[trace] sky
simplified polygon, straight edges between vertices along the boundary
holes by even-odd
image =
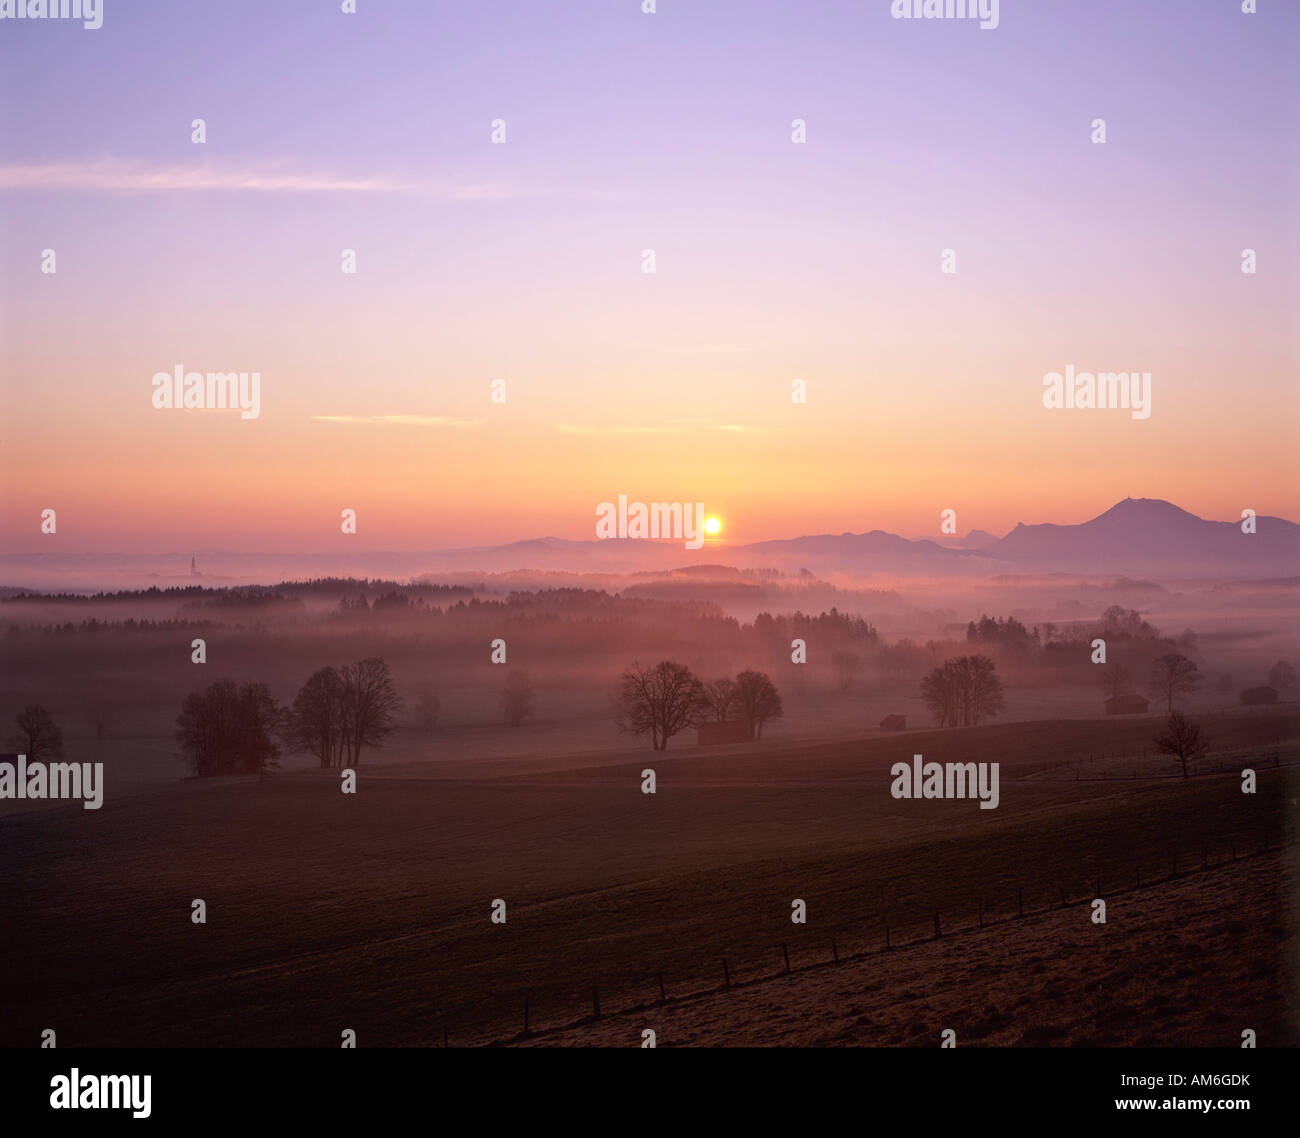
[[[590,540],[601,501],[702,501],[732,542],[873,529],[937,537],[942,509],[956,510],[958,528],[1004,533],[1018,522],[1083,522],[1126,496],[1166,498],[1206,518],[1239,519],[1242,509],[1300,519],[1296,223],[1299,5],[1263,0],[1254,16],[1230,0],[1002,0],[996,30],[969,20],[895,20],[889,0],[660,0],[651,16],[634,0],[477,0],[474,4],[315,0],[167,4],[103,0],[102,28],[53,19],[0,23],[0,549],[15,551],[446,549],[546,536]],[[175,369],[260,374],[260,414],[154,408],[152,376]],[[1043,376],[1075,370],[1151,373],[1151,413],[1043,407]],[[340,533],[341,510],[356,510],[357,534]],[[44,509],[56,510],[57,533],[40,532]],[[342,250],[356,250],[356,273],[341,272]],[[1257,273],[1240,271],[1245,248],[1256,250]]]

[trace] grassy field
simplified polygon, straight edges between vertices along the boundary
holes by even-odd
[[[603,1015],[509,1041],[522,1046],[642,1046],[644,1029],[653,1030],[656,1046],[939,1046],[943,1029],[955,1031],[957,1046],[1177,1047],[1186,1046],[1240,1047],[1244,1028],[1254,1030],[1259,1047],[1296,1046],[1299,1010],[1293,966],[1295,903],[1300,867],[1295,846],[1122,892],[1108,901],[1107,923],[1094,925],[1088,903],[1057,908],[1032,916],[964,930],[905,947],[819,961],[786,975],[782,965],[765,978]]]
[[[1270,967],[1289,979],[1295,921],[1277,859],[1245,856],[1292,839],[1300,755],[1300,724],[1292,710],[1210,716],[1206,725],[1225,761],[1259,768],[1259,793],[1243,796],[1236,770],[1179,780],[1169,760],[1147,761],[1151,721],[1035,722],[797,746],[779,744],[574,759],[567,769],[553,757],[505,777],[449,778],[437,764],[362,767],[359,794],[340,795],[335,777],[313,771],[258,780],[195,780],[113,801],[97,812],[65,807],[0,817],[6,965],[0,973],[0,1044],[30,1047],[51,1026],[62,1045],[336,1045],[345,1027],[371,1046],[486,1043],[516,1035],[527,995],[535,1030],[572,1023],[590,1011],[593,985],[606,1012],[657,999],[660,973],[671,997],[717,986],[724,957],[737,984],[778,970],[786,943],[794,968],[829,959],[832,936],[843,955],[880,948],[887,923],[894,942],[930,937],[936,908],[946,932],[1028,912],[1015,937],[991,929],[890,956],[979,946],[981,968],[964,972],[962,1004],[924,1004],[937,1015],[1012,1019],[980,1037],[993,1044],[1081,1041],[1081,1009],[1112,996],[1068,982],[1095,972],[1085,905],[1038,917],[1065,897],[1076,902],[1222,861],[1228,865],[1118,900],[1104,935],[1119,941],[1140,897],[1158,899],[1140,918],[1156,941],[1123,965],[1138,977],[1160,953],[1179,981],[1151,972],[1149,1000],[1116,993],[1095,1041],[1166,1040],[1218,1046],[1226,1026],[1268,1024],[1283,1035],[1278,1009],[1291,1006],[1259,979],[1234,985],[1229,1022],[1189,1019],[1179,1009],[1190,977]],[[895,801],[889,794],[889,765],[920,752],[929,760],[1002,763],[1001,807],[982,812],[974,801]],[[813,987],[798,1013],[803,1041],[923,1043],[937,1030],[928,1012],[902,1022]],[[698,1036],[697,1042],[771,1042],[771,1017],[734,998],[735,1015]],[[1235,929],[1201,943],[1197,933],[1236,889],[1242,897],[1220,918]],[[924,1000],[939,976],[922,963],[905,983]],[[807,901],[808,924],[790,923],[791,899]],[[190,923],[191,899],[207,901],[207,925]],[[639,792],[643,768],[656,769],[658,794]],[[492,899],[507,901],[507,924],[489,922]],[[1090,781],[1090,776],[1135,771],[1143,777]],[[880,1029],[856,1033],[862,1014]],[[1025,962],[1030,938],[1041,970]]]

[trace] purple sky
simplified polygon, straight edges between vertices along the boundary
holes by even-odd
[[[648,500],[706,501],[737,541],[870,527],[930,535],[940,508],[957,507],[961,527],[1004,531],[1019,520],[1083,521],[1127,494],[1166,497],[1205,516],[1235,518],[1243,508],[1296,517],[1297,4],[1266,0],[1248,17],[1234,0],[1002,2],[996,31],[965,21],[894,21],[888,0],[814,3],[662,0],[651,17],[633,0],[400,3],[360,0],[354,17],[333,2],[105,3],[101,30],[55,21],[0,22],[0,308],[0,526],[9,549],[50,549],[35,524],[42,507],[60,508],[59,548],[317,548],[345,505],[363,510],[362,544],[421,549],[536,536],[590,537],[593,505],[625,493]],[[260,370],[263,414],[254,424],[150,408],[149,377],[178,363],[201,370]],[[1155,412],[1149,421],[1042,410],[1040,377],[1069,365],[1153,372]],[[809,379],[809,406],[791,411],[790,377]],[[511,383],[508,408],[488,404],[490,379]],[[358,277],[339,273],[340,249],[358,250]],[[957,250],[958,275],[938,274],[939,250]],[[1242,248],[1259,250],[1259,275],[1239,273]],[[659,274],[639,273],[641,249],[656,249]],[[1107,145],[1088,142],[1093,118],[1108,120]],[[39,274],[44,248],[58,251],[58,275]],[[489,123],[506,119],[508,144],[490,145]],[[807,120],[808,145],[790,144],[793,118]],[[208,144],[190,143],[192,118],[207,120]]]

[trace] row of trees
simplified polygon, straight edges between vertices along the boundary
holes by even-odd
[[[1173,714],[1175,704],[1190,696],[1200,688],[1204,678],[1194,661],[1179,653],[1167,653],[1151,661],[1147,687],[1148,694],[1158,701],[1164,703],[1169,714]],[[1133,693],[1135,689],[1131,673],[1124,665],[1116,661],[1110,661],[1104,666],[1101,677],[1102,689],[1109,699]]]
[[[650,735],[654,750],[665,750],[669,739],[688,727],[698,727],[707,722],[745,721],[751,739],[760,739],[764,723],[784,715],[779,692],[766,674],[753,670],[742,671],[734,679],[726,677],[707,683],[701,680],[686,666],[669,659],[647,668],[635,663],[623,672],[616,701],[618,728],[635,736]]]
[[[401,704],[387,665],[380,657],[370,657],[339,668],[325,667],[311,675],[288,708],[279,705],[264,683],[239,684],[225,678],[185,697],[176,723],[175,740],[201,776],[255,772],[277,765],[284,748],[316,755],[322,768],[358,765],[364,746],[379,746],[396,728],[396,717]]]
[[[310,676],[287,708],[278,704],[265,684],[252,683],[241,685],[225,678],[185,697],[177,720],[175,738],[184,754],[192,760],[199,776],[252,773],[277,764],[285,750],[316,755],[321,768],[357,767],[364,748],[381,746],[396,731],[402,703],[387,665],[381,657],[369,657],[340,668],[323,667]],[[503,720],[516,728],[535,714],[536,698],[531,681],[525,672],[510,671],[500,702]],[[440,709],[436,692],[426,687],[417,696],[416,722],[427,729],[436,724]]]
[[[1169,653],[1152,660],[1146,691],[1155,699],[1165,704],[1167,713],[1173,715],[1176,705],[1192,695],[1201,688],[1204,677],[1193,660],[1179,653]],[[1113,698],[1135,692],[1135,686],[1129,669],[1115,660],[1106,664],[1102,671],[1101,684],[1107,698]],[[1297,684],[1296,669],[1287,661],[1279,660],[1268,670],[1268,685],[1281,692]],[[1222,676],[1218,685],[1220,691],[1230,690],[1233,686],[1231,676]]]
[[[401,702],[386,663],[380,657],[370,657],[336,670],[332,666],[320,669],[310,677],[296,696],[287,718],[286,738],[292,749],[308,752],[317,757],[322,768],[358,766],[363,746],[379,747],[396,728],[396,718]]]
[[[517,728],[535,716],[537,708],[536,693],[529,674],[521,670],[510,669],[499,702],[499,706],[504,723]],[[426,733],[437,727],[441,714],[441,700],[435,687],[431,684],[424,684],[416,689],[413,716],[413,725]]]

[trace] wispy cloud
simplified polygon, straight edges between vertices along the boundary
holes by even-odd
[[[562,433],[576,435],[619,435],[642,434],[678,433],[692,429],[688,427],[654,426],[595,426],[558,422],[553,424],[554,428]]]
[[[566,434],[595,436],[600,435],[672,434],[678,434],[702,431],[721,431],[733,433],[756,434],[769,433],[764,429],[735,424],[718,424],[706,419],[696,420],[674,420],[661,425],[586,425],[563,422],[552,423],[554,429]]]
[[[0,190],[56,190],[113,192],[227,191],[274,193],[402,193],[432,195],[448,200],[481,200],[511,197],[513,193],[499,187],[469,184],[412,182],[388,175],[351,176],[293,167],[285,162],[256,161],[175,163],[162,164],[111,158],[42,163],[0,162]]]
[[[445,417],[402,414],[362,416],[348,415],[315,415],[310,418],[317,421],[348,424],[401,425],[440,428],[468,428],[480,425],[478,420],[465,420]]]

